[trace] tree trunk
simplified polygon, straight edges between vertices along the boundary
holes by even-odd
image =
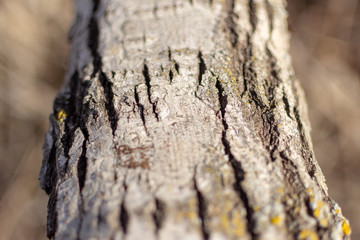
[[[348,239],[351,231],[348,221],[343,217],[339,206],[329,198],[325,181],[314,155],[310,137],[310,128],[304,94],[294,74],[289,53],[289,39],[285,1],[281,0],[151,0],[133,0],[129,1],[111,0],[77,0],[78,9],[76,21],[70,33],[73,45],[67,79],[54,104],[54,113],[50,116],[51,126],[44,145],[44,158],[40,174],[41,187],[50,195],[48,207],[48,237],[58,239],[316,239]]]

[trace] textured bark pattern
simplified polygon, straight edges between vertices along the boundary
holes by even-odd
[[[43,163],[40,175],[41,185],[50,196],[48,208],[48,237],[58,239],[311,239],[349,239],[349,226],[338,205],[329,198],[324,178],[314,156],[309,133],[310,129],[303,92],[293,73],[290,56],[285,5],[284,0],[151,0],[133,0],[129,1],[111,0],[78,0],[78,15],[70,34],[73,45],[67,81],[55,101],[50,130],[46,137]]]

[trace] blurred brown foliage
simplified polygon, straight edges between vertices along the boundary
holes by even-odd
[[[306,93],[312,130],[312,138],[316,157],[327,180],[330,196],[340,204],[344,215],[349,219],[353,230],[352,239],[360,239],[360,206],[357,201],[360,197],[360,114],[360,0],[288,0],[289,22],[292,36],[291,45],[291,53],[296,74],[302,83]]]
[[[46,219],[47,195],[39,188],[38,175],[42,158],[42,147],[44,140],[44,136],[49,127],[48,118],[49,114],[52,110],[52,103],[57,92],[63,82],[69,46],[67,39],[67,33],[73,19],[74,13],[72,0],[0,0],[0,200],[0,239],[46,239]]]
[[[45,134],[48,129],[48,116],[52,109],[52,103],[57,91],[63,82],[69,48],[67,33],[74,16],[73,0],[0,0],[0,178],[0,239],[46,239],[45,231],[47,196],[39,189],[38,177],[42,156],[42,146]],[[360,196],[360,175],[356,173],[360,168],[360,49],[360,3],[356,0],[289,0],[288,4],[290,29],[292,33],[292,47],[291,51],[297,76],[302,82],[307,95],[310,117],[313,129],[312,134],[316,156],[327,179],[330,195],[341,205],[344,215],[351,220],[354,240],[360,238],[360,206],[356,203]]]

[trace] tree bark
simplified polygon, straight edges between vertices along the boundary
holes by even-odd
[[[54,102],[54,113],[50,116],[51,126],[44,145],[44,157],[40,174],[41,187],[50,195],[48,206],[48,237],[58,239],[309,239],[349,239],[351,230],[348,222],[342,215],[340,208],[328,195],[324,177],[315,158],[310,138],[310,128],[304,94],[294,74],[289,53],[289,34],[287,28],[287,14],[284,0],[175,0],[131,1],[109,0],[78,0],[77,17],[71,32],[72,50],[66,82]]]

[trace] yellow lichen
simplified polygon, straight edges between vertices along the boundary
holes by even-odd
[[[220,229],[226,233],[230,234],[230,235],[238,238],[244,236],[244,235],[246,231],[246,225],[241,214],[241,211],[237,210],[234,211],[234,204],[231,200],[226,200],[225,205],[222,209],[226,211],[221,211],[220,218],[220,226],[219,224]]]
[[[352,231],[348,220],[346,218],[343,222],[342,229],[345,235],[350,235]]]
[[[255,213],[256,212],[260,210],[262,208],[260,206],[256,205],[254,208]]]
[[[317,207],[314,211],[314,217],[317,218],[320,216],[320,211],[322,207],[325,203],[323,201],[319,201],[321,202],[318,202]]]
[[[66,119],[67,115],[66,111],[63,109],[61,109],[57,114],[57,118],[60,123],[61,123]]]
[[[279,215],[277,216],[275,216],[271,218],[271,223],[278,226],[279,226],[280,224],[281,226],[284,221],[284,217]]]
[[[319,217],[320,213],[320,209],[318,208],[316,208],[314,212],[314,217],[317,218]]]
[[[181,206],[181,210],[177,212],[176,218],[176,221],[182,221],[183,219],[187,219],[191,220],[192,223],[198,223],[199,221],[197,206],[197,199],[195,198],[191,198],[187,203]]]
[[[195,211],[191,211],[187,213],[188,217],[193,220],[197,219],[198,217],[197,213]]]
[[[327,219],[323,219],[321,220],[320,221],[320,225],[323,227],[328,227],[328,220]]]
[[[236,230],[235,231],[235,235],[239,237],[244,235],[246,231],[245,230],[245,225],[244,220],[243,222],[241,216],[239,212],[238,212],[236,213],[235,213],[232,221],[233,225],[234,226]]]
[[[300,232],[299,239],[302,240],[319,240],[319,238],[317,234],[313,230],[305,229]]]
[[[229,217],[228,216],[224,214],[224,215],[221,216],[221,224],[224,229],[229,229],[230,227]]]

